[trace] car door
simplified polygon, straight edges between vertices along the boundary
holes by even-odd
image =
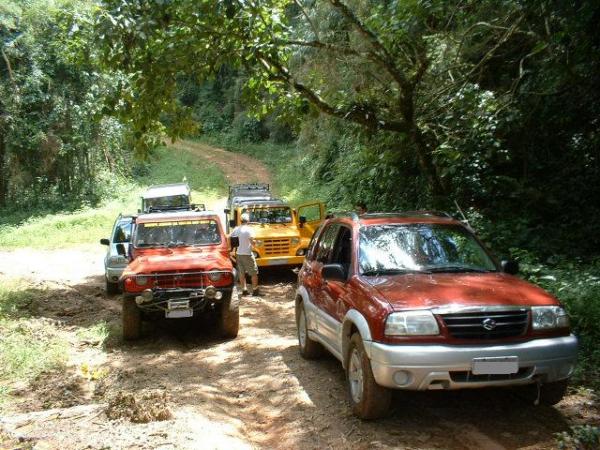
[[[310,239],[318,227],[325,219],[325,204],[321,202],[312,202],[303,204],[297,207],[296,210],[299,232],[301,237]],[[300,217],[305,218],[306,222],[300,225]]]
[[[349,290],[347,281],[350,275],[352,264],[352,232],[351,228],[345,225],[340,225],[335,235],[335,239],[331,248],[329,257],[328,264],[340,264],[344,268],[346,275],[346,281],[334,280],[322,280],[321,293],[321,298],[322,306],[325,316],[323,320],[326,324],[324,332],[326,339],[340,351],[340,331],[343,318],[348,310],[349,298]]]
[[[340,225],[335,223],[326,226],[319,239],[319,245],[312,266],[314,292],[312,296],[314,302],[317,307],[316,316],[317,329],[322,338],[331,346],[334,342],[332,336],[334,325],[330,317],[325,310],[324,297],[324,291],[325,281],[322,276],[322,269],[324,265],[329,263],[333,247]]]

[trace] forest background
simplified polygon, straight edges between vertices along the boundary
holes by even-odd
[[[497,255],[516,258],[521,263],[522,275],[556,294],[569,310],[582,348],[577,380],[586,385],[598,385],[600,361],[600,32],[600,4],[590,1],[395,1],[391,0],[145,1],[4,0],[0,6],[0,231],[12,230],[37,218],[94,208],[127,192],[128,186],[148,171],[149,163],[166,139],[191,137],[265,160],[274,173],[277,192],[292,202],[316,198],[326,201],[330,210],[344,210],[363,200],[371,210],[444,209],[459,217],[458,204],[478,233]]]

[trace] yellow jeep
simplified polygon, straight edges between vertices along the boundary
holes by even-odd
[[[318,226],[325,218],[325,205],[321,202],[313,202],[300,205],[296,208],[292,208],[281,200],[274,199],[254,202],[244,202],[224,211],[229,218],[228,225],[228,234],[232,228],[241,224],[241,215],[246,212],[249,217],[249,225],[253,227],[255,244],[253,250],[258,266],[298,266],[302,264],[311,238]]]

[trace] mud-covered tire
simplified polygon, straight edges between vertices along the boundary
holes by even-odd
[[[356,333],[351,336],[348,350],[346,366],[346,372],[348,395],[353,413],[358,417],[364,420],[370,420],[384,417],[388,414],[391,402],[391,390],[377,384],[374,378],[371,367],[370,361],[365,351],[363,343],[360,334]]]
[[[108,295],[115,295],[120,293],[120,288],[118,283],[116,283],[110,282],[107,278],[106,280],[106,291]]]
[[[305,359],[315,359],[322,356],[324,350],[321,344],[311,339],[308,333],[308,326],[304,306],[301,302],[296,309],[296,317],[297,333],[300,355]]]
[[[239,330],[239,297],[237,289],[234,287],[232,291],[223,298],[220,311],[218,315],[217,331],[220,337],[231,339],[237,337]]]
[[[124,297],[122,305],[122,324],[123,338],[126,340],[134,340],[139,338],[141,334],[141,312],[136,303],[134,297]]]

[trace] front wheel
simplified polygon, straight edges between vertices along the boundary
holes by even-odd
[[[391,402],[391,391],[388,389],[377,384],[373,375],[369,359],[365,351],[363,343],[359,334],[355,333],[351,338],[347,358],[346,371],[349,397],[353,413],[361,419],[368,420],[385,417],[388,413]]]
[[[220,336],[229,339],[237,337],[239,330],[239,298],[237,288],[233,287],[231,293],[225,296],[221,304],[221,309],[218,318],[218,332]]]
[[[135,301],[135,297],[124,297],[122,307],[122,320],[123,338],[126,340],[134,340],[139,338],[141,334],[141,313]]]
[[[520,387],[519,390],[520,397],[529,402],[536,404],[548,406],[553,406],[560,402],[566,394],[568,384],[568,380],[562,380],[543,384],[532,384]]]
[[[120,284],[111,282],[107,279],[106,282],[106,291],[108,295],[115,295],[119,293],[120,291],[119,285]]]

